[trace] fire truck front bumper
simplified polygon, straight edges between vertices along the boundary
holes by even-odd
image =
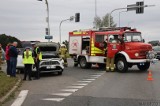
[[[128,59],[127,62],[130,63],[142,63],[149,62],[154,63],[158,62],[158,59]]]

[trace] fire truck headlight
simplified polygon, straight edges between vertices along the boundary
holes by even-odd
[[[156,57],[156,53],[153,51],[149,51],[146,56],[147,59],[152,59]]]
[[[135,53],[135,56],[138,57],[139,55],[139,53]]]

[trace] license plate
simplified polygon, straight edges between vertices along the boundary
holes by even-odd
[[[54,69],[56,67],[54,66],[50,65],[52,66],[48,66],[45,68],[50,69]]]

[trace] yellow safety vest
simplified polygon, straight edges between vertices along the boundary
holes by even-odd
[[[39,60],[42,60],[42,53],[40,51],[39,56]],[[37,51],[39,47],[37,47],[36,49],[36,53],[37,55]]]
[[[32,56],[32,52],[30,50],[28,54],[29,55],[27,59],[26,50],[24,53],[23,64],[34,64],[34,60]]]

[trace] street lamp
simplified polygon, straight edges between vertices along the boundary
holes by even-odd
[[[156,5],[145,5],[143,6],[135,6],[122,8],[117,8],[111,11],[108,18],[108,23],[109,25],[107,26],[111,27],[111,21],[110,23],[111,19],[111,14],[115,11],[125,9],[129,9],[136,8],[134,9],[141,7],[145,8],[146,7],[151,7]]]
[[[119,14],[119,28],[121,25],[120,24],[121,20],[121,16],[120,16],[122,12],[128,12],[126,11],[120,11]]]
[[[71,20],[69,21],[74,21],[72,20],[76,17],[72,16],[68,19],[63,20],[60,22],[59,29],[59,33],[60,43],[61,45],[61,24],[66,21]]]
[[[49,37],[50,33],[50,29],[49,18],[49,8],[48,1],[46,0],[45,1],[47,7],[46,11],[47,9],[47,15],[46,20],[48,27],[46,31],[46,33]],[[39,0],[37,1],[41,1],[43,0]],[[47,40],[50,41],[50,40],[51,39]]]

